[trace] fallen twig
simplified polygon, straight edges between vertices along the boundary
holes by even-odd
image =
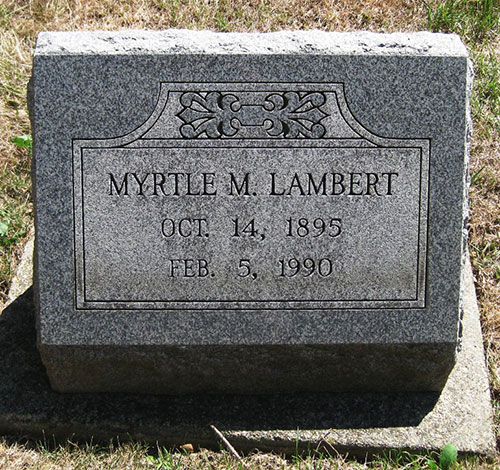
[[[230,443],[224,436],[214,425],[210,425],[211,428],[220,439],[224,445],[233,457],[237,459],[243,466],[243,467],[248,468],[246,464],[234,448]]]
[[[337,458],[345,462],[348,454],[342,455],[338,452],[338,451],[327,439],[327,438],[331,433],[331,431],[329,431],[321,437],[318,441],[316,448],[317,453],[319,451],[321,447],[325,448],[327,447],[329,448],[336,454]],[[329,456],[334,457],[330,452],[326,449],[329,455]]]

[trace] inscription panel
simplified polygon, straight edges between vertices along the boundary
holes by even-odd
[[[260,84],[256,85],[214,84],[208,92],[206,84],[163,85],[155,111],[146,123],[125,137],[105,140],[83,139],[73,141],[74,167],[76,306],[80,309],[258,309],[425,308],[425,290],[429,140],[388,139],[375,136],[361,126],[350,113],[340,84]]]

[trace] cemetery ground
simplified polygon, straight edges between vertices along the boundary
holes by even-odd
[[[273,31],[285,29],[368,30],[385,32],[429,30],[459,33],[467,45],[476,69],[472,102],[474,133],[471,150],[470,227],[469,246],[475,277],[493,398],[497,441],[500,436],[500,76],[499,2],[494,0],[451,0],[426,2],[419,0],[368,0],[364,2],[291,0],[218,1],[172,0],[76,0],[2,0],[0,7],[0,304],[6,301],[8,289],[32,225],[33,213],[30,194],[31,183],[30,176],[31,145],[29,121],[26,106],[26,87],[31,71],[31,58],[37,33],[44,30],[108,29],[135,28],[161,29],[172,28],[210,29],[216,31]],[[337,455],[333,448],[317,452],[312,448],[308,454],[283,457],[270,454],[255,453],[240,460],[225,449],[220,452],[186,448],[172,452],[139,443],[89,443],[55,442],[48,436],[42,441],[27,440],[22,436],[0,437],[0,469],[35,468],[51,469],[72,468],[146,468],[159,469],[182,468],[250,468],[254,469],[297,468],[437,468],[439,456],[394,452],[365,461],[357,461]],[[460,468],[499,468],[500,460],[484,460],[477,457],[461,457],[455,467]]]

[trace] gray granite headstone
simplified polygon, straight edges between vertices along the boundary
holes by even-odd
[[[425,33],[382,35],[367,33],[287,32],[267,34],[221,34],[187,31],[143,32],[100,32],[40,33],[35,51],[32,90],[36,232],[35,278],[39,348],[53,388],[62,391],[131,391],[147,393],[329,391],[441,390],[453,365],[460,340],[461,276],[464,254],[468,141],[470,130],[468,105],[471,75],[466,49],[456,36]]]

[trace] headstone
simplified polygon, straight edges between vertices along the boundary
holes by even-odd
[[[471,70],[466,51],[457,36],[426,33],[381,35],[364,33],[288,32],[265,34],[222,34],[188,31],[138,32],[41,32],[36,46],[32,84],[32,112],[35,154],[36,254],[35,284],[38,309],[38,345],[52,385],[58,391],[116,391],[177,394],[196,392],[255,393],[298,391],[441,391],[454,362],[460,335],[461,275],[464,257]]]

